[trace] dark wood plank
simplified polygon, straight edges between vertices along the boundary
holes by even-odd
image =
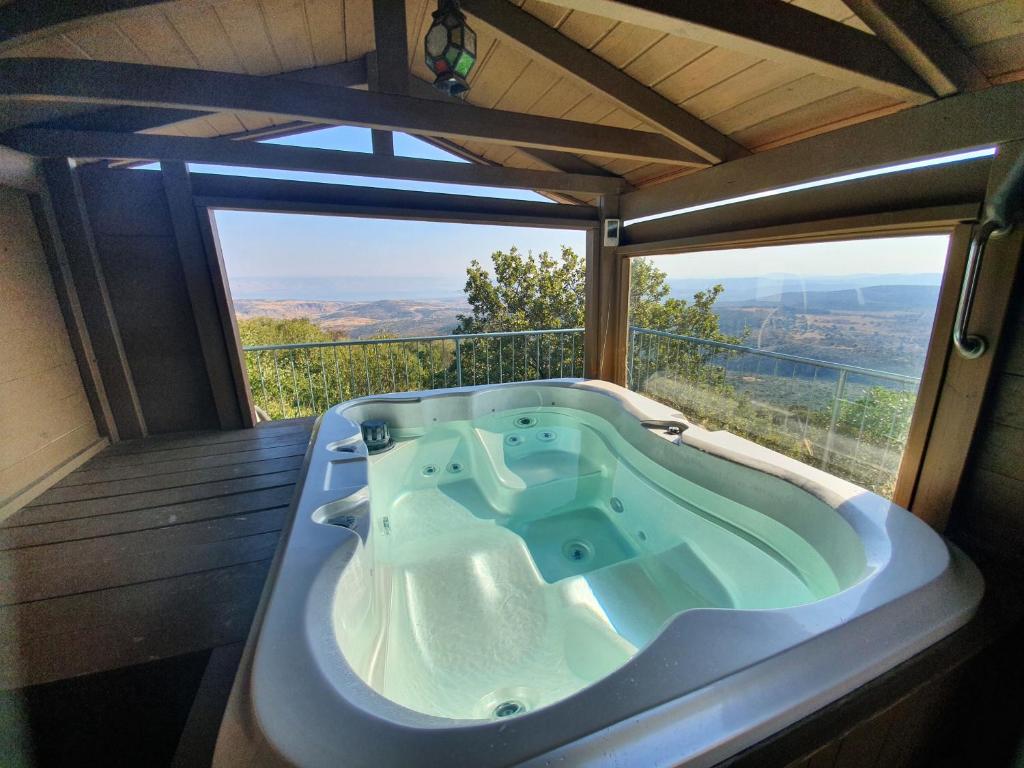
[[[172,761],[171,768],[208,768],[212,759],[220,724],[241,658],[244,646],[241,642],[213,649]]]
[[[93,60],[7,58],[0,61],[0,91],[9,96],[55,98],[68,101],[173,108],[195,108],[210,112],[227,111],[251,112],[293,120],[465,138],[519,146],[530,146],[691,166],[707,166],[706,160],[659,134],[642,131],[463,105],[454,105],[402,96],[230,73]]]
[[[239,569],[223,568],[209,574],[197,574],[195,578],[165,580],[27,605],[58,608],[52,613],[64,618],[62,624],[67,631],[34,636],[32,640],[0,647],[0,688],[14,688],[113,669],[244,641],[247,636],[269,566],[268,560],[244,564],[245,578],[239,578]],[[84,602],[103,619],[83,631],[79,611]],[[218,581],[232,580],[232,589],[220,588]]]
[[[111,498],[95,499],[75,503],[42,505],[21,510],[6,521],[5,527],[10,527],[104,515],[213,498],[254,490],[294,484],[298,475],[297,469],[251,477],[211,482],[180,488],[174,488],[130,494]]]
[[[230,444],[228,453],[223,444],[188,446],[127,454],[121,454],[107,450],[95,457],[83,470],[87,471],[111,468],[119,469],[131,466],[142,466],[210,457],[230,457],[241,456],[248,452],[253,452],[289,446],[305,448],[308,444],[308,435],[304,432],[288,432],[279,436],[263,437],[257,436],[251,439],[243,439]]]
[[[120,586],[138,582],[176,576],[262,558],[272,554],[285,516],[285,508],[278,508],[257,513],[106,537],[7,551],[0,558],[0,603],[11,604]]]
[[[183,488],[221,480],[236,479],[280,472],[299,468],[302,463],[302,455],[293,455],[285,457],[195,469],[187,471],[128,478],[115,478],[107,481],[52,488],[24,509],[28,510],[39,506],[80,502],[95,499],[108,498],[149,491]]]
[[[171,505],[127,512],[0,529],[0,550],[18,549],[68,541],[75,541],[155,528],[163,528],[238,514],[254,513],[288,504],[295,490],[291,483],[285,483],[276,487]]]
[[[60,488],[113,481],[121,481],[133,478],[144,478],[155,477],[167,474],[179,474],[198,470],[231,465],[240,465],[268,460],[304,455],[307,447],[305,442],[274,447],[257,449],[174,460],[174,459],[142,464],[114,464],[110,466],[97,468],[84,468],[71,473],[53,487]]]
[[[270,439],[287,435],[298,435],[311,433],[312,421],[308,426],[300,423],[286,422],[279,426],[255,428],[251,430],[205,431],[151,436],[141,440],[125,440],[105,451],[104,456],[127,454],[132,454],[203,445],[217,445],[227,443]]]
[[[91,340],[97,366],[108,397],[107,401],[116,423],[116,433],[111,433],[112,440],[147,436],[148,431],[99,258],[77,171],[71,167],[67,159],[51,159],[42,162],[48,197],[52,205],[54,229],[52,235],[59,238],[78,297],[86,331]]]

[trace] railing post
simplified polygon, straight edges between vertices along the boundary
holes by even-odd
[[[461,340],[456,336],[454,340],[455,344],[456,374],[456,386],[462,387],[463,383],[462,359],[461,352]]]
[[[827,431],[826,442],[822,459],[821,469],[826,469],[829,463],[833,447],[836,425],[840,414],[842,397],[844,392],[848,373],[846,370],[840,370],[835,391],[828,432]]]

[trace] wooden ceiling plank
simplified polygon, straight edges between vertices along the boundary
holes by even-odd
[[[622,180],[614,177],[547,171],[515,170],[502,167],[398,157],[380,157],[365,153],[235,141],[227,139],[183,138],[144,134],[21,129],[2,135],[5,144],[39,157],[102,158],[116,160],[156,160],[203,163],[294,171],[329,173],[367,177],[408,179],[444,183],[605,194],[617,193],[623,190]],[[497,156],[508,157],[515,149],[496,148]]]
[[[8,59],[0,61],[0,95],[90,103],[101,103],[270,115],[283,119],[394,130],[420,134],[482,139],[487,142],[529,146],[688,165],[706,165],[705,159],[657,134],[607,127],[385,94],[374,94],[283,79],[119,63],[59,59]]]
[[[809,103],[799,108],[775,116],[737,131],[734,135],[756,151],[761,151],[866,120],[906,107],[905,104],[863,89],[849,89]]]
[[[173,6],[167,8],[164,14],[198,62],[199,68],[220,71],[244,73],[246,70],[228,39],[220,18],[213,7],[205,6]]]
[[[305,11],[309,26],[310,37],[315,66],[323,65],[348,60],[345,42],[344,0],[305,0]]]
[[[847,4],[876,34],[883,41],[941,97],[989,86],[988,80],[953,37],[919,0],[847,0]]]
[[[228,41],[237,53],[239,60],[248,74],[261,75],[280,73],[283,67],[272,44],[259,7],[254,0],[230,0],[214,6]]]
[[[756,63],[757,59],[725,49],[716,47],[691,62],[674,74],[657,85],[657,90],[674,103],[682,104],[688,99],[748,68]]]
[[[64,36],[86,53],[89,58],[140,64],[149,63],[148,58],[124,33],[115,23],[104,22],[81,27],[67,32]]]
[[[361,58],[374,49],[373,17],[372,0],[345,0],[345,31],[348,60]]]
[[[923,80],[875,36],[779,0],[730,0],[729,4],[714,0],[689,0],[685,3],[672,0],[549,0],[555,5],[584,11],[666,32],[670,34],[748,53],[754,57],[796,63],[812,71],[913,103],[925,103],[936,95]]]
[[[502,39],[511,42],[532,57],[541,60],[586,88],[601,94],[679,143],[710,161],[717,162],[747,154],[744,149],[652,90],[647,88],[588,50],[524,11],[518,9],[505,0],[464,0],[463,7],[466,12],[498,32]]]
[[[315,63],[311,36],[303,0],[260,0],[260,5],[271,43],[281,64],[282,72],[313,67]]]
[[[816,75],[807,75],[799,79],[766,92],[735,107],[718,114],[711,120],[719,129],[732,135],[745,129],[799,109],[806,105],[852,89],[841,83]],[[887,98],[868,91],[874,99],[888,103]],[[827,123],[827,114],[824,118]]]
[[[192,68],[199,68],[199,62],[176,30],[164,15],[153,13],[130,16],[126,15],[118,21],[118,25],[123,33],[141,50],[155,60],[170,66]]]
[[[799,79],[803,74],[797,70],[765,59],[688,99],[683,103],[688,110],[706,120],[720,113],[737,106],[768,91]]]

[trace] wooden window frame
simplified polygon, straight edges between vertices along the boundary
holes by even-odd
[[[630,259],[720,250],[935,234],[949,234],[949,242],[933,325],[910,429],[898,472],[893,502],[909,509],[940,531],[946,524],[967,458],[967,450],[949,450],[950,440],[932,441],[932,436],[954,431],[972,436],[979,414],[978,409],[963,409],[956,395],[947,391],[951,373],[974,366],[961,366],[952,352],[951,337],[971,235],[980,213],[980,204],[969,204],[913,209],[687,237],[666,241],[623,246],[616,250],[616,256],[628,265]],[[1008,280],[1005,267],[980,285],[977,303],[990,305],[995,282]],[[987,371],[972,371],[968,376],[961,371],[960,379],[967,377],[974,399],[982,397],[985,382],[979,381],[979,373],[987,382]],[[977,318],[991,344],[995,339],[992,330],[996,317]],[[613,351],[624,362],[618,367],[606,362],[604,370],[624,370],[625,344]],[[623,329],[628,326],[628,305],[617,320]],[[997,300],[994,308],[1001,319],[1006,313]],[[625,272],[625,291],[628,295],[628,266]],[[976,314],[993,315],[992,311],[979,310]]]

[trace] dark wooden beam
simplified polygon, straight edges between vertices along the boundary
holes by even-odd
[[[501,199],[466,195],[459,195],[263,179],[210,174],[192,173],[191,178],[196,204],[213,208],[327,215],[489,224],[570,229],[588,229],[598,226],[597,209],[589,206]]]
[[[745,148],[564,35],[529,13],[504,0],[463,0],[462,7],[466,12],[493,29],[503,41],[513,44],[530,57],[544,62],[560,75],[583,86],[586,90],[601,93],[623,109],[713,163],[749,155]]]
[[[158,128],[208,115],[208,111],[126,106],[107,109],[70,116],[32,125],[32,127],[76,130],[134,132]],[[367,62],[366,57],[353,61],[298,70],[278,75],[264,76],[269,80],[291,80],[340,87],[366,86],[367,80]],[[299,121],[290,126],[270,126],[245,133],[252,137],[262,137],[285,132],[296,133],[299,126],[309,126],[306,122]]]
[[[181,265],[213,399],[221,429],[237,429],[252,424],[243,424],[221,325],[220,312],[213,289],[202,236],[197,220],[188,169],[183,162],[161,162],[161,175]]]
[[[238,141],[129,133],[55,131],[40,129],[18,129],[1,136],[4,142],[26,153],[39,157],[72,157],[80,159],[108,159],[174,161],[398,179],[523,189],[536,189],[597,194],[621,192],[623,184],[619,177],[595,176],[397,157],[382,157],[364,153]]]
[[[96,357],[60,231],[53,199],[44,183],[39,194],[30,197],[34,217],[53,281],[55,292],[91,411],[99,434],[106,437],[113,443],[120,441],[119,433]]]
[[[75,171],[66,159],[50,159],[41,163],[48,197],[52,206],[54,224],[80,303],[83,318],[117,428],[111,439],[124,439],[147,436],[148,431],[109,295],[103,270],[100,264],[80,185]]]
[[[1024,124],[1019,118],[1024,112],[1024,83],[1013,83],[947,98],[881,118],[823,134],[711,168],[679,179],[629,193],[622,197],[623,219],[633,219],[795,184],[967,149],[990,146],[1024,137]]]
[[[62,0],[58,3],[36,0],[11,0],[0,6],[0,52],[42,37],[60,32],[113,15],[125,13],[142,8],[170,4],[167,0]]]
[[[940,96],[948,96],[960,92],[988,87],[988,80],[964,49],[931,13],[920,0],[847,0],[847,4],[881,39]]]
[[[475,107],[453,105],[387,94],[376,94],[299,82],[284,82],[245,75],[134,64],[78,60],[9,58],[0,62],[0,97],[49,99],[81,103],[102,103],[216,111],[248,112],[327,124],[349,125],[580,152],[684,165],[707,165],[704,159],[658,134]]]
[[[936,95],[921,78],[875,36],[780,0],[686,0],[548,0],[553,4],[720,46],[763,58],[792,64],[831,78],[912,103],[924,103]]]
[[[368,83],[370,91],[404,96],[409,94],[409,80],[405,9],[404,0],[373,0],[374,31],[376,50],[368,56]],[[374,154],[394,156],[393,132],[373,130],[371,136]]]

